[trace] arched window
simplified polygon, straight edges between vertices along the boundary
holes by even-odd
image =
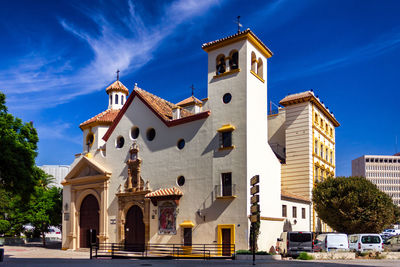
[[[118,104],[118,95],[116,95],[115,98],[115,104]]]
[[[238,69],[238,51],[236,50],[232,50],[230,53],[230,57],[229,62],[230,70]]]
[[[263,78],[263,62],[261,58],[259,58],[257,64],[257,75],[262,78]]]
[[[226,72],[226,67],[225,56],[222,54],[218,56],[216,60],[216,74],[218,75]]]
[[[123,106],[124,102],[124,97],[125,96],[121,95],[121,103]]]
[[[112,95],[110,94],[109,98],[110,96],[110,106],[112,103]]]
[[[256,56],[254,52],[252,52],[251,55],[251,70],[254,72],[256,72],[256,67],[257,61]]]

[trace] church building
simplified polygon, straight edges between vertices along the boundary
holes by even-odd
[[[106,89],[108,96],[108,109],[80,124],[83,134],[83,153],[77,154],[69,172],[63,182],[63,249],[76,249],[90,246],[90,242],[136,244],[140,247],[146,244],[234,244],[236,250],[249,248],[250,210],[250,178],[259,174],[260,231],[258,246],[260,250],[270,250],[283,230],[282,203],[298,203],[307,209],[305,221],[310,221],[309,199],[290,193],[281,193],[281,163],[268,143],[267,61],[273,54],[267,47],[249,28],[226,38],[203,44],[202,48],[208,55],[208,97],[200,100],[193,96],[174,104],[136,86],[130,92],[118,79]],[[304,223],[305,230],[309,230],[309,223]]]

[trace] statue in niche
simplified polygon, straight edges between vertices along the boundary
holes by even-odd
[[[130,192],[132,192],[143,191],[144,187],[144,182],[140,174],[141,168],[141,164],[142,160],[138,157],[139,148],[137,143],[138,142],[134,141],[130,148],[129,153],[130,153],[128,161],[126,163],[128,166],[128,178],[125,184],[125,191]]]

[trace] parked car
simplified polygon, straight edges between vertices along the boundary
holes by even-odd
[[[349,246],[350,250],[361,252],[368,251],[379,251],[379,252],[383,251],[383,245],[381,236],[378,234],[353,234],[348,237],[349,241]]]
[[[386,237],[387,237],[387,238],[395,235],[399,235],[400,233],[400,229],[386,229],[381,233],[381,237],[382,235]]]
[[[302,232],[297,231],[297,232],[282,232],[280,238],[277,239],[277,247],[278,253],[284,256],[298,256],[302,252],[312,252],[312,244],[313,236],[312,232]]]
[[[324,234],[319,234],[315,240],[314,241],[314,251],[327,251],[325,252],[334,251],[348,251],[349,249],[349,244],[347,235],[342,233],[326,233]]]
[[[400,252],[400,235],[396,235],[391,237],[384,242],[384,245],[387,250],[392,251]]]
[[[61,230],[58,228],[54,227],[50,227],[48,231],[48,232],[45,233],[46,240],[47,239],[51,240],[60,241],[62,239]]]

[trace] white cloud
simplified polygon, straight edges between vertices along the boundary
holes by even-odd
[[[7,95],[7,103],[15,109],[23,110],[38,109],[45,107],[53,107],[66,102],[78,96],[102,89],[113,80],[117,69],[126,74],[131,73],[142,67],[151,60],[156,49],[164,39],[173,34],[173,29],[195,17],[201,15],[218,2],[213,0],[198,1],[192,0],[180,0],[163,7],[163,14],[155,25],[146,26],[140,14],[136,12],[133,1],[128,2],[128,9],[123,13],[120,9],[117,16],[110,19],[99,10],[94,11],[89,9],[81,8],[82,13],[94,23],[97,29],[97,33],[90,32],[84,27],[69,19],[65,18],[58,20],[64,29],[86,43],[94,55],[88,62],[80,63],[80,67],[73,66],[71,62],[65,59],[65,51],[54,54],[57,48],[49,47],[42,53],[32,53],[19,60],[14,66],[7,71],[0,72],[0,87]]]

